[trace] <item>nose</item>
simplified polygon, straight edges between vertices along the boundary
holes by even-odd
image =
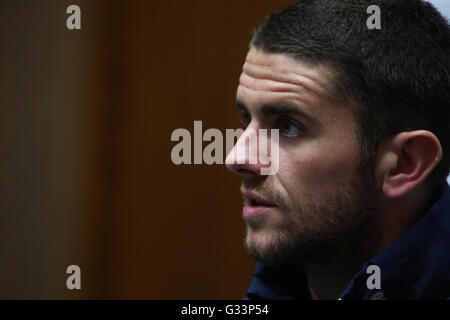
[[[261,141],[259,141],[257,131],[253,128],[247,127],[225,159],[225,164],[229,171],[245,177],[254,177],[261,176],[262,168],[267,167],[271,160],[258,152],[258,148]]]

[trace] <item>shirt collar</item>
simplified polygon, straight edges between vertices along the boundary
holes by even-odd
[[[272,265],[259,262],[254,272],[252,281],[249,288],[245,299],[256,300],[264,299],[273,300],[301,300],[310,299],[309,288],[308,290],[306,275],[297,267],[286,265]]]

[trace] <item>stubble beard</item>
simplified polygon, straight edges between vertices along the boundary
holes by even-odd
[[[272,264],[307,264],[322,259],[331,260],[346,252],[362,258],[369,257],[377,240],[375,220],[377,208],[377,196],[371,181],[367,181],[362,174],[358,174],[343,185],[337,185],[332,194],[318,194],[304,193],[298,197],[298,201],[287,201],[283,199],[273,190],[267,190],[261,185],[252,185],[247,181],[242,182],[244,186],[251,187],[275,202],[278,206],[276,214],[281,216],[276,223],[267,223],[267,217],[261,216],[247,219],[247,231],[244,243],[248,253],[254,260]]]

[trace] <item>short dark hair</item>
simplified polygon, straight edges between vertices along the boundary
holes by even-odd
[[[450,30],[448,22],[429,2],[418,0],[304,0],[288,6],[283,10],[271,14],[255,32],[250,47],[269,53],[284,53],[306,63],[328,66],[335,75],[332,81],[335,85],[335,95],[353,106],[352,110],[358,123],[358,135],[361,147],[361,153],[372,168],[379,144],[387,137],[400,132],[422,129],[431,131],[439,138],[443,152],[443,158],[427,179],[425,184],[433,190],[444,184],[450,169]],[[371,5],[377,5],[381,10],[381,29],[369,29],[366,23],[369,16],[366,9]]]

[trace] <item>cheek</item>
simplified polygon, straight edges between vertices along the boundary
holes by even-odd
[[[280,151],[280,168],[277,177],[285,192],[291,195],[318,193],[337,192],[337,186],[347,184],[355,174],[359,163],[359,152],[356,145],[352,143],[342,144],[337,143],[325,145],[300,148],[295,151]]]

